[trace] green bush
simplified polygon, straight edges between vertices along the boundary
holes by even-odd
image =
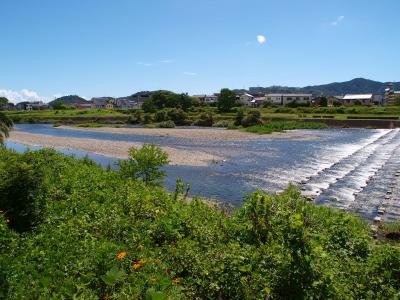
[[[244,127],[246,127],[258,125],[262,124],[261,118],[261,114],[259,110],[249,110],[245,118],[242,120],[241,125]],[[237,116],[236,119],[237,122],[239,120],[239,116]]]
[[[182,109],[178,109],[174,108],[168,111],[168,118],[174,122],[177,126],[187,125],[187,117],[188,119],[187,113],[185,113]]]
[[[175,128],[175,123],[173,121],[169,120],[170,121],[164,121],[159,123],[158,126],[160,128]]]
[[[124,177],[142,180],[146,185],[150,185],[159,184],[159,181],[165,177],[166,175],[165,171],[160,170],[160,168],[168,163],[168,155],[164,152],[157,146],[152,144],[144,144],[141,149],[131,148],[129,150],[129,160],[120,161],[116,164],[119,166],[121,175]]]
[[[119,171],[103,169],[86,158],[78,160],[53,151],[43,150],[19,154],[0,148],[0,174],[10,174],[13,182],[2,186],[3,195],[10,195],[15,184],[27,178],[25,172],[14,172],[12,167],[20,165],[27,169],[40,171],[38,188],[32,188],[30,199],[39,205],[40,218],[36,221],[34,230],[18,234],[12,227],[14,220],[9,207],[1,207],[0,220],[0,299],[15,299],[395,299],[400,297],[400,249],[399,244],[373,240],[367,223],[347,213],[315,205],[303,200],[297,188],[291,186],[281,194],[267,195],[259,191],[247,196],[242,206],[230,213],[196,198],[189,202],[184,201],[184,189],[179,188],[172,195],[160,187],[144,184],[143,179],[127,178]]]
[[[321,129],[329,127],[326,124],[317,122],[310,122],[290,121],[272,121],[263,125],[257,125],[248,127],[243,129],[244,131],[261,134],[269,134],[273,132],[280,132],[285,130],[304,129]]]
[[[195,123],[195,125],[199,126],[203,126],[210,127],[213,125],[214,121],[212,112],[207,112],[209,113],[201,113],[199,117]]]

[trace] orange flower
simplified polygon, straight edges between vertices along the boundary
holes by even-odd
[[[181,280],[179,279],[181,278],[177,278],[173,279],[173,281],[175,284],[179,284]]]
[[[138,262],[139,265],[142,265],[146,262],[142,259],[140,259]]]
[[[126,256],[127,253],[125,252],[120,252],[117,257],[117,259],[121,260],[122,259]]]
[[[141,268],[139,267],[142,265],[139,264],[134,264],[131,266],[135,269]]]

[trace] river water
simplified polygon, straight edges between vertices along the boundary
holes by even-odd
[[[258,189],[268,192],[275,192],[283,189],[291,182],[299,185],[304,195],[316,203],[357,213],[370,220],[378,217],[385,221],[400,220],[400,189],[400,129],[342,129],[298,130],[306,138],[298,139],[279,138],[266,136],[259,139],[238,141],[201,141],[188,138],[127,134],[118,134],[55,128],[46,124],[18,124],[15,129],[23,132],[75,138],[148,143],[188,150],[193,149],[225,157],[227,161],[216,163],[211,163],[206,167],[174,166],[166,166],[168,176],[165,182],[166,188],[173,191],[178,177],[191,184],[190,194],[215,199],[235,205],[240,205],[244,195]],[[104,166],[115,163],[117,159],[69,149],[57,149],[67,154],[73,154],[79,157],[87,154],[93,159]],[[18,143],[6,142],[7,147],[21,151],[26,147]]]

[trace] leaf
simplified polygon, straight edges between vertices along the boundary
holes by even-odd
[[[115,284],[117,282],[121,280],[122,280],[125,275],[125,271],[115,266],[109,270],[106,274],[102,276],[102,280],[109,286],[111,286]]]
[[[166,299],[166,297],[164,293],[160,291],[156,291],[154,288],[150,288],[146,291],[146,295],[145,299],[148,300],[162,300]]]

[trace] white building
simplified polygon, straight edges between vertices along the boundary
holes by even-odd
[[[290,103],[295,102],[299,104],[310,104],[313,98],[312,94],[267,94],[266,97],[266,101],[267,101],[275,105],[286,105]]]
[[[373,105],[374,101],[374,95],[372,94],[347,94],[342,98],[341,102],[342,100],[343,105],[347,106],[360,105]]]
[[[210,104],[214,104],[218,102],[218,96],[214,95],[209,95],[203,94],[205,95],[194,95],[191,97],[197,98],[205,104],[210,105]]]
[[[251,106],[252,106],[252,101],[253,101],[255,97],[254,96],[247,93],[240,95],[239,98],[240,102],[244,104],[244,105]]]

